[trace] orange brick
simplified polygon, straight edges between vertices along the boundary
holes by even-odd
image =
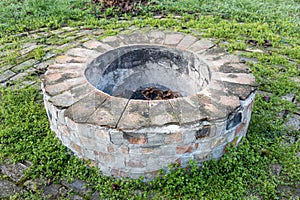
[[[190,152],[188,153],[192,152],[193,148],[192,145],[187,145],[183,146],[177,146],[176,149],[176,153],[178,154],[182,154],[186,153]]]
[[[183,134],[181,133],[172,133],[174,134],[166,135],[165,140],[165,144],[175,143],[179,143],[183,141]]]

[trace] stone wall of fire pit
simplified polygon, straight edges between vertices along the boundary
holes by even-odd
[[[231,55],[207,39],[200,39],[193,36],[176,33],[157,31],[122,33],[116,36],[106,37],[100,41],[90,40],[78,47],[70,49],[64,54],[56,58],[54,64],[50,65],[42,80],[42,88],[44,95],[44,101],[51,127],[63,144],[73,151],[79,157],[90,160],[92,164],[99,167],[105,175],[136,178],[140,176],[150,178],[156,175],[161,168],[166,169],[168,165],[176,162],[185,167],[190,159],[196,160],[199,164],[205,160],[218,159],[224,154],[225,147],[230,143],[238,144],[245,135],[249,124],[255,93],[256,84],[253,76],[247,67],[237,56]],[[140,99],[133,98],[134,91],[142,87],[155,87],[158,85],[177,94],[170,98],[158,100]]]

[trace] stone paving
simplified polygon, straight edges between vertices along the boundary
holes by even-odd
[[[0,85],[3,87],[13,87],[14,83],[19,83],[22,87],[33,86],[40,89],[40,82],[39,75],[44,74],[46,68],[53,62],[52,58],[61,52],[66,51],[71,47],[78,46],[91,39],[99,37],[103,32],[99,29],[90,30],[81,28],[72,28],[66,27],[58,30],[51,31],[44,29],[16,35],[21,45],[15,50],[13,42],[0,47]],[[28,180],[24,174],[24,172],[30,165],[30,163],[17,163],[13,164],[6,160],[4,164],[0,164],[0,199],[5,199],[14,198],[19,199],[23,193],[33,193],[40,194],[40,198],[51,199],[57,199],[62,198],[78,200],[83,199],[99,199],[99,192],[93,191],[87,187],[83,181],[79,180],[69,183],[62,181],[58,184],[53,183],[42,179],[32,180]],[[8,55],[19,55],[14,59],[8,63]],[[41,55],[36,55],[39,50],[42,51]]]
[[[46,29],[41,29],[16,35],[18,39],[18,44],[10,43],[0,46],[0,85],[4,87],[13,87],[13,82],[19,82],[24,87],[31,85],[40,89],[40,84],[39,75],[43,74],[48,66],[53,63],[52,59],[60,53],[65,51],[73,47],[80,46],[87,41],[101,36],[102,32],[99,28],[91,30],[82,28],[73,28],[65,27],[61,29],[50,31]],[[44,179],[28,180],[24,174],[24,170],[30,166],[30,162],[12,164],[8,159],[0,167],[0,199],[8,199],[13,198],[18,199],[19,195],[26,192],[40,193],[41,198],[50,199],[58,199],[64,197],[70,199],[99,199],[99,191],[93,191],[88,188],[83,181],[79,180],[69,183],[62,181],[58,184],[56,184]],[[296,103],[298,108],[298,112],[294,114],[281,114],[285,117],[290,116],[287,125],[293,130],[299,130],[300,108],[299,102],[296,102],[294,95],[292,94],[283,97],[287,100]],[[300,196],[300,191],[296,188],[285,187],[283,186],[280,191],[288,192],[294,194],[295,199]],[[281,166],[271,166],[276,175],[281,172]],[[117,41],[108,41],[106,42],[110,42],[112,47]],[[188,40],[182,41],[184,45],[192,41]],[[172,41],[165,40],[170,45],[172,45]],[[169,140],[176,139],[176,135]],[[247,58],[242,58],[246,61],[250,60]],[[296,138],[291,138],[292,143]]]

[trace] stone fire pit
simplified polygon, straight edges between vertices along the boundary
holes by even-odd
[[[67,53],[57,57],[54,64],[50,65],[43,79],[42,87],[44,95],[44,100],[51,127],[63,144],[73,151],[79,157],[90,160],[92,164],[99,167],[105,175],[136,178],[140,176],[150,178],[156,175],[161,168],[166,169],[168,165],[176,162],[185,167],[190,159],[196,160],[199,164],[205,160],[218,159],[223,155],[226,145],[232,142],[237,145],[245,135],[249,124],[256,88],[254,77],[245,64],[241,63],[238,57],[230,55],[207,39],[199,39],[192,36],[179,33],[168,33],[156,31],[146,33],[136,32],[128,34],[123,33],[115,36],[105,38],[101,41],[91,40],[76,48],[70,49]]]

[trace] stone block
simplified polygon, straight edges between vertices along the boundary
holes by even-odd
[[[50,73],[52,74],[48,74],[44,80],[44,84],[48,85],[49,84],[57,83],[58,81],[62,79],[62,74],[60,73]]]
[[[44,193],[42,194],[42,198],[49,199],[57,199],[59,196],[59,190],[60,186],[56,184],[53,184],[49,185],[43,188]]]
[[[252,74],[238,73],[239,74],[230,73],[214,72],[213,74],[213,78],[220,81],[225,82],[235,83],[245,85],[256,86],[255,80]]]
[[[62,55],[55,58],[55,63],[65,64],[66,63],[86,63],[91,59],[87,57],[78,57],[67,55]]]
[[[190,129],[192,130],[187,130],[183,132],[183,143],[186,144],[190,144],[195,142],[196,140],[196,136],[195,138],[196,132],[196,130],[192,128]]]
[[[71,141],[70,144],[70,148],[76,153],[74,154],[81,155],[82,155],[83,151],[81,146]]]
[[[138,177],[142,175],[150,176],[150,172],[155,172],[161,168],[166,169],[168,165],[178,161],[184,167],[191,159],[195,159],[198,163],[208,159],[218,159],[223,155],[225,146],[230,142],[241,139],[247,127],[239,127],[241,123],[248,124],[253,103],[252,96],[245,93],[255,91],[255,86],[251,80],[240,85],[241,80],[251,75],[246,66],[238,63],[238,57],[229,55],[221,48],[217,47],[209,40],[197,40],[197,38],[179,33],[165,33],[158,31],[143,33],[137,31],[131,34],[107,37],[101,41],[89,40],[82,45],[89,49],[75,48],[68,51],[67,55],[57,58],[56,64],[49,66],[46,77],[43,81],[43,88],[45,103],[52,128],[56,131],[57,137],[68,147],[81,157],[89,159],[107,175]],[[155,101],[131,99],[132,92],[128,92],[128,98],[125,90],[134,91],[145,82],[156,82],[175,91],[180,92],[183,97],[166,100]],[[83,84],[72,85],[66,81],[74,80],[77,76],[84,77]],[[173,86],[161,70],[171,70],[171,81],[176,82]],[[106,54],[93,54],[93,49],[103,52],[115,47],[121,47]],[[127,72],[136,67],[140,70],[136,76]],[[160,69],[155,72],[156,65],[151,66],[156,59]],[[161,44],[165,46],[160,52],[158,48]],[[99,83],[102,74],[105,80]],[[146,56],[149,60],[139,59]],[[141,44],[127,46],[123,44]],[[119,95],[125,98],[113,97]],[[92,60],[95,56],[100,55],[96,59]],[[122,76],[121,81],[116,77]],[[153,49],[149,45],[154,44]],[[180,53],[184,49],[189,50]],[[145,68],[140,67],[145,64]]]
[[[148,127],[150,123],[149,114],[149,105],[147,101],[137,100],[130,100],[117,126],[120,129],[138,129],[144,127]]]
[[[70,91],[66,91],[53,97],[49,99],[49,103],[50,102],[57,106],[62,107],[67,107],[73,104],[75,101]]]
[[[85,137],[83,136],[79,136],[79,140],[81,145],[83,149],[91,150],[95,150],[100,151],[106,150],[106,147],[103,143],[102,146],[100,142],[100,144],[96,144],[95,140],[92,138]],[[100,148],[102,149],[99,149]]]
[[[116,150],[117,145],[113,145],[112,144],[105,146],[107,147],[107,151],[110,153],[114,153],[118,150]]]
[[[100,46],[104,44],[94,39],[93,39],[88,41],[84,43],[83,42],[83,46],[88,49],[95,50]],[[112,48],[110,46],[110,49],[106,49],[109,50]]]
[[[81,136],[80,137],[92,138],[96,137],[94,135],[95,130],[95,126],[94,126],[90,124],[84,124],[79,123],[78,125],[77,123],[77,135]]]
[[[148,133],[147,136],[147,144],[151,146],[154,145],[152,146],[157,146],[165,144],[164,143],[164,134],[152,133]]]
[[[128,101],[128,99],[113,97],[108,97],[102,104],[98,106],[97,110],[88,118],[87,123],[90,123],[95,124],[100,126],[104,126],[114,128],[117,126],[120,119],[123,113],[126,108]]]
[[[70,132],[69,128],[65,125],[59,125],[58,128],[59,132],[63,135],[67,137],[70,136]]]
[[[67,55],[78,57],[91,58],[95,58],[99,56],[100,54],[100,53],[96,51],[83,48],[73,48],[69,50],[66,52],[66,56]]]
[[[204,152],[210,151],[211,149],[211,141],[214,139],[212,139],[205,141],[200,141],[198,144],[197,142],[198,146],[197,150]]]
[[[1,172],[7,176],[14,181],[14,182],[19,183],[25,178],[24,171],[29,167],[26,165],[21,163],[17,163],[15,164],[5,164],[0,166]]]
[[[110,37],[106,37],[102,39],[102,43],[103,42],[111,46],[112,47],[116,48],[120,46],[124,46],[125,44],[121,39],[116,36],[108,36]]]
[[[169,100],[173,108],[174,113],[177,115],[177,119],[178,118],[181,125],[190,123],[194,123],[197,121],[202,119],[202,115],[201,117],[199,107],[201,106],[198,104],[199,102],[194,101],[192,98],[184,97],[180,98],[174,99]]]
[[[110,136],[109,129],[105,128],[95,127],[94,138],[95,139],[98,141],[98,140],[103,142],[104,143],[110,143],[111,139],[110,141]]]
[[[214,46],[216,45],[211,41],[207,39],[202,39],[196,42],[188,48],[190,50],[196,52],[202,52],[213,47]]]
[[[197,38],[193,36],[189,35],[186,35],[180,42],[177,46],[176,48],[179,49],[183,50],[187,49],[193,44],[197,41]]]
[[[242,100],[240,101],[241,105],[243,108],[247,108],[252,109],[252,107],[254,102],[255,94],[257,93],[253,92],[251,94],[250,92],[245,100]]]
[[[68,107],[70,106],[79,100],[83,98],[93,91],[94,89],[94,88],[87,84],[83,84],[83,85],[76,86],[72,88],[71,89],[52,97],[48,100],[51,102],[56,106],[61,107]]]
[[[219,146],[214,148],[212,151],[212,159],[217,159],[221,158],[224,153],[225,148],[226,144],[223,144]]]
[[[224,106],[230,109],[231,110],[232,110],[240,106],[239,99],[238,97],[234,96],[227,96],[224,95],[220,96],[219,102]]]
[[[172,157],[172,156],[176,155],[177,147],[177,145],[175,144],[171,144],[163,146],[162,146],[157,149],[157,151],[153,152],[157,155],[161,155],[168,156]]]
[[[160,170],[152,170],[154,171],[145,172],[144,175],[145,178],[150,180],[154,178],[152,177],[155,177],[159,175],[160,174]]]
[[[84,157],[89,159],[90,160],[96,160],[96,156],[94,152],[94,150],[91,150],[87,148],[83,148],[83,155]]]
[[[224,134],[225,134],[226,130],[226,125],[227,121],[223,120],[225,121],[220,121],[215,123],[216,129],[216,136],[220,136]]]
[[[211,146],[210,148],[212,149],[216,147],[227,143],[226,140],[227,142],[227,136],[225,135],[223,136],[215,137],[211,139]]]
[[[184,37],[184,35],[180,33],[169,33],[167,34],[166,34],[165,38],[164,45],[171,46],[176,46]]]
[[[177,118],[170,103],[167,101],[150,101],[149,104],[149,113],[150,121],[153,126],[162,126],[166,124],[179,123]]]
[[[101,92],[96,91],[89,94],[89,95],[75,103],[67,109],[66,108],[65,115],[65,116],[71,119],[75,122],[87,122],[90,117],[97,109],[107,98],[108,96]]]
[[[67,127],[70,129],[68,130],[75,131],[77,132],[78,128],[77,124],[78,126],[78,124],[74,122],[74,121],[67,117],[65,117],[65,120]]]
[[[43,179],[30,179],[32,180],[28,180],[24,182],[24,186],[28,189],[34,192],[37,192],[37,190],[41,190],[46,184],[47,186],[47,180]]]
[[[148,143],[148,139],[146,135],[137,134],[133,134],[123,133],[123,138],[127,140],[130,144],[146,144]]]
[[[179,143],[183,142],[183,134],[180,132],[175,133],[169,134],[165,136],[165,144]]]
[[[25,70],[29,68],[29,67],[33,67],[35,62],[37,62],[33,59],[29,59],[31,60],[28,60],[22,63],[17,65],[11,69],[13,71],[17,73],[18,72],[24,71]]]
[[[11,196],[21,192],[22,190],[21,188],[7,180],[0,180],[0,198],[3,199],[10,199]]]
[[[130,159],[131,160],[127,160],[125,161],[125,165],[126,167],[135,168],[142,168],[146,167],[146,162],[144,160],[140,160]]]
[[[120,35],[119,36],[122,40],[123,41],[128,44],[140,44],[149,43],[149,40],[147,36],[141,32],[137,31],[134,32],[130,34],[126,34]]]
[[[227,143],[231,143],[235,138],[236,134],[236,131],[232,130],[234,131],[230,131],[229,133],[226,133],[227,137],[226,135],[227,139]]]
[[[59,94],[74,87],[85,83],[85,81],[84,77],[77,77],[79,78],[68,79],[62,82],[52,85],[48,85],[45,87],[45,91],[51,96],[54,96]]]
[[[115,162],[115,156],[111,154],[106,152],[94,151],[95,157],[96,155],[96,160],[100,162],[105,164],[106,165],[111,164]]]
[[[14,72],[10,70],[7,70],[5,71],[4,72],[0,74],[0,83],[4,82],[8,80],[16,74]]]
[[[110,136],[110,140],[112,144],[117,145],[128,144],[130,143],[126,140],[124,140],[123,136],[123,132],[116,130],[110,130],[109,132]]]
[[[85,97],[89,94],[95,90],[95,88],[91,86],[91,85],[87,83],[87,84],[80,85],[76,87],[72,88],[71,87],[71,92],[72,96],[74,99],[74,101],[77,101]]]
[[[160,158],[156,156],[157,157],[151,157],[145,161],[146,163],[146,168],[145,168],[147,172],[150,168],[150,170],[158,170],[165,167],[168,167],[169,164],[171,164],[171,162],[168,163],[169,159],[166,159],[169,157],[163,156],[159,156],[162,158]],[[165,159],[162,159],[163,158]]]
[[[35,43],[26,43],[22,45],[22,48],[19,53],[22,55],[28,54],[30,52],[36,48],[40,47],[43,45],[38,45]]]
[[[177,146],[176,149],[176,153],[178,154],[191,153],[193,150],[193,146],[191,145],[185,145],[183,146]]]
[[[227,82],[223,82],[221,81],[223,85],[225,90],[229,92],[227,93],[230,95],[238,96],[240,100],[246,100],[251,92],[255,91],[256,88],[252,86],[246,85],[235,83]]]
[[[109,175],[111,175],[117,177],[129,177],[129,170],[124,169],[120,170],[121,169],[116,169],[112,168],[108,174]]]
[[[163,43],[165,39],[165,33],[161,31],[150,31],[148,34],[148,36],[150,43],[155,44],[163,44]]]
[[[58,63],[60,64],[56,63],[55,64],[51,64],[47,69],[46,75],[44,76],[42,78],[43,81],[46,82],[46,85],[49,84],[55,83],[62,79],[63,77],[65,80],[65,76],[62,74],[83,74],[83,73],[85,66],[83,63],[62,63],[64,64]],[[51,75],[54,74],[55,74],[57,73],[61,74],[61,77],[56,78],[55,75]],[[48,78],[49,80],[50,78],[49,83],[47,79]],[[45,76],[47,77],[45,79]],[[54,77],[51,77],[52,76]],[[49,78],[48,77],[49,76]]]
[[[143,147],[139,149],[136,149],[136,151],[133,151],[133,149],[129,149],[133,152],[136,152],[138,154],[142,154],[151,155],[155,157],[163,155],[166,156],[171,156],[176,154],[176,144],[172,145],[168,145],[153,147]]]
[[[209,160],[213,159],[212,158],[212,152],[210,151],[197,151],[193,153],[194,159],[199,162],[203,162]]]
[[[249,73],[251,72],[247,65],[240,63],[226,63],[222,65],[221,65],[218,70],[219,71],[225,73]]]
[[[62,185],[63,185],[68,188],[72,190],[81,195],[88,195],[92,194],[92,190],[88,185],[87,183],[79,179],[76,180],[70,183],[66,181],[61,181]]]
[[[245,136],[247,129],[247,124],[243,123],[239,124],[241,125],[238,125],[234,131],[235,132],[235,136]]]
[[[71,149],[72,149],[71,144],[71,140],[70,142],[71,138],[69,136],[62,134],[59,135],[59,132],[56,132],[56,136],[60,139],[63,145]]]

